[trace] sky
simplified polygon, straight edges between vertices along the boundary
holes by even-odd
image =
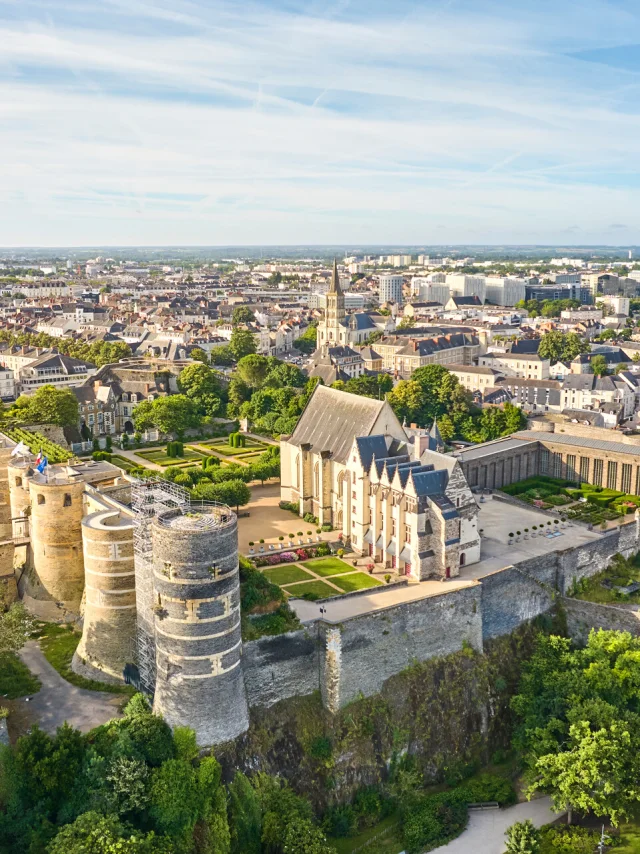
[[[0,0],[0,246],[359,244],[523,243],[640,245],[640,4],[635,0],[425,0],[326,0],[322,2],[224,0]]]

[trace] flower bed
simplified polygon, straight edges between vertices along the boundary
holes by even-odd
[[[325,556],[330,553],[330,549],[327,543],[321,543],[316,547],[300,548],[293,551],[272,553],[258,556],[254,556],[250,559],[256,567],[273,566],[282,563],[288,563],[312,558]]]

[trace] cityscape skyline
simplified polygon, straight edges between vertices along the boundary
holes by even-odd
[[[103,246],[444,245],[514,244],[631,246],[639,241],[639,215],[634,199],[637,182],[640,50],[631,37],[640,15],[629,0],[562,4],[452,1],[433,3],[338,3],[327,10],[315,3],[255,3],[238,7],[222,2],[122,2],[118,0],[67,0],[54,8],[43,0],[0,1],[0,30],[4,58],[0,64],[1,246]]]

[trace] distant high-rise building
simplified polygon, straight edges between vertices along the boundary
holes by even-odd
[[[401,306],[403,299],[403,275],[381,275],[379,278],[379,295],[380,303],[393,302]]]
[[[477,296],[481,302],[484,303],[486,296],[485,276],[480,276],[457,274],[450,274],[446,276],[446,284],[449,286],[452,297],[458,296],[460,297]]]

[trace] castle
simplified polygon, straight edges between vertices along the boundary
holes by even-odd
[[[236,515],[226,506],[192,501],[187,491],[163,479],[136,480],[108,462],[82,462],[53,466],[39,474],[30,456],[14,456],[9,439],[0,448],[0,590],[6,603],[20,595],[29,609],[45,619],[72,619],[82,623],[82,636],[71,666],[77,673],[111,684],[129,678],[153,699],[153,708],[172,725],[190,726],[202,747],[230,741],[247,731],[252,714],[276,703],[318,692],[326,709],[335,713],[353,700],[379,692],[386,680],[415,662],[455,652],[466,644],[481,652],[486,640],[508,633],[546,610],[577,581],[603,570],[617,551],[627,555],[640,550],[640,518],[605,532],[590,531],[584,526],[560,527],[549,540],[540,537],[522,549],[503,534],[516,518],[549,524],[555,517],[498,494],[485,504],[473,494],[468,481],[495,487],[543,471],[555,474],[584,470],[592,480],[628,485],[638,458],[637,447],[580,440],[567,434],[523,434],[447,455],[436,424],[428,431],[402,427],[387,403],[318,386],[291,436],[282,439],[282,497],[299,503],[299,512],[330,523],[357,554],[397,571],[393,583],[318,602],[291,599],[302,626],[296,631],[242,642]]]

